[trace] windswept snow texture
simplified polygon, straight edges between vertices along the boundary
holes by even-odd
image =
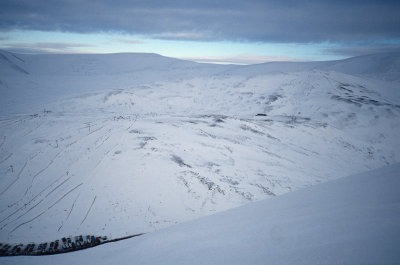
[[[114,237],[147,232],[316,184],[400,161],[400,102],[398,54],[366,56],[342,61],[310,63],[275,63],[250,66],[227,66],[200,64],[168,58],[153,54],[71,55],[24,55],[0,52],[0,241],[28,243],[32,241],[47,241],[67,235],[98,234]],[[390,66],[385,72],[375,62],[384,62]],[[372,69],[380,69],[372,75]]]
[[[398,190],[400,183],[400,163],[353,176],[346,177],[263,201],[258,202],[190,222],[181,224],[139,237],[82,251],[53,256],[31,257],[9,257],[0,259],[3,264],[100,264],[230,264],[303,264],[307,265],[320,264],[397,264],[400,259],[398,248],[400,241],[400,194]]]

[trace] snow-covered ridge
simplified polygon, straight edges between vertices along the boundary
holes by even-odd
[[[2,264],[69,264],[78,263],[113,264],[270,264],[395,264],[400,258],[398,247],[400,243],[400,194],[398,190],[400,183],[400,163],[357,175],[347,177],[294,192],[271,199],[258,202],[190,222],[180,224],[160,231],[124,241],[66,255],[45,256],[33,258],[25,257],[1,258]]]
[[[202,69],[206,68],[223,69],[230,73],[247,73],[248,71],[252,74],[256,73],[263,74],[275,72],[288,72],[314,70],[319,70],[334,71],[347,74],[368,76],[378,78],[390,80],[398,80],[399,76],[400,62],[400,52],[383,53],[360,56],[342,60],[332,61],[306,62],[272,62],[253,65],[241,66],[229,66],[207,64],[203,64],[172,58],[150,53],[128,53],[106,54],[16,54],[4,51],[0,51],[0,70],[3,75],[12,73],[17,74],[21,73],[28,74],[69,74],[84,75],[117,74],[139,71],[151,70],[192,69]]]
[[[194,63],[148,54],[80,55],[23,55],[1,52],[0,89],[0,237],[11,243],[47,240],[68,235],[85,234],[96,234],[116,237],[149,231],[274,196],[336,178],[400,161],[400,145],[398,134],[400,127],[400,95],[398,82],[356,75],[319,68],[313,63],[280,63],[250,66],[223,66]],[[368,69],[381,69],[373,63],[377,60],[367,60],[371,65]]]
[[[385,53],[368,55],[360,56],[343,60],[325,63],[327,64],[323,66],[320,69],[334,71],[355,75],[366,76],[372,78],[377,78],[391,81],[393,80],[400,81],[400,52],[394,52],[390,53]]]
[[[106,54],[17,54],[1,51],[0,53],[1,69],[2,73],[17,74],[21,73],[35,75],[88,75],[111,74],[121,74],[129,72],[152,70],[170,70],[176,68],[188,68],[195,67],[200,68],[201,64],[162,56],[157,54],[145,53],[128,53]],[[13,66],[19,66],[18,70]]]
[[[238,66],[203,64],[165,57],[155,54],[131,53],[107,54],[43,54],[39,55],[17,54],[0,51],[0,92],[2,96],[0,100],[0,115],[4,113],[25,113],[33,111],[43,110],[50,102],[68,97],[117,89],[131,87],[155,85],[159,82],[176,81],[214,76],[219,79],[223,78],[236,77],[244,79],[250,79],[257,76],[301,72],[317,71],[341,73],[380,80],[396,81],[396,86],[400,78],[399,53],[387,53],[356,57],[344,60],[327,62],[275,62],[263,64],[243,66]],[[389,84],[383,84],[381,89],[385,89]],[[394,93],[399,94],[398,89]]]
[[[14,113],[29,112],[42,109],[52,101],[86,93],[150,84],[158,81],[177,80],[196,77],[207,76],[226,70],[228,68],[218,65],[209,65],[169,58],[154,54],[132,53],[106,54],[42,54],[38,55],[18,54],[0,51],[0,92],[2,96],[0,100],[0,115],[4,113]]]
[[[260,64],[244,66],[235,66],[232,70],[235,74],[244,75],[264,74],[269,73],[294,72],[314,70],[333,71],[346,74],[391,81],[400,81],[400,52],[392,52],[390,53],[383,53],[353,57],[348,59],[332,61],[302,62],[272,62]]]

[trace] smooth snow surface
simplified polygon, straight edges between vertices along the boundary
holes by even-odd
[[[398,53],[359,57],[343,61],[308,63],[274,63],[249,66],[228,66],[200,64],[149,54],[67,55],[24,55],[0,52],[0,242],[23,243],[48,241],[70,235],[92,234],[116,237],[152,231],[256,201],[275,196],[337,178],[400,162],[400,98]]]
[[[215,264],[308,264],[397,264],[400,259],[399,245],[400,241],[400,194],[398,190],[400,186],[400,164],[396,164],[357,175],[346,177],[263,201],[258,202],[190,222],[181,224],[139,237],[82,251],[51,256],[33,257],[12,257],[0,258],[1,264],[95,264],[99,265],[104,264]]]

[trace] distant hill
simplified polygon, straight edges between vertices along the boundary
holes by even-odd
[[[97,75],[110,74],[110,75],[152,70],[163,71],[168,70],[189,69],[199,71],[211,68],[215,71],[217,69],[235,74],[260,74],[284,72],[306,71],[315,69],[329,71],[334,71],[347,74],[364,76],[374,78],[389,80],[400,80],[400,52],[383,53],[353,57],[348,59],[332,61],[302,62],[273,62],[251,65],[239,65],[241,66],[225,65],[201,64],[193,62],[172,58],[162,56],[157,54],[145,53],[90,54],[16,54],[4,51],[0,51],[0,74],[38,74],[42,75],[51,74],[80,75]]]
[[[244,66],[236,66],[232,72],[236,74],[245,74],[249,75],[260,74],[286,72],[306,71],[313,70],[333,71],[347,74],[392,81],[400,81],[400,53],[383,53],[368,55],[353,57],[348,59],[332,61],[308,62],[272,62],[260,64]]]
[[[166,57],[157,54],[145,53],[128,53],[106,54],[16,54],[4,51],[0,51],[0,74],[18,74],[22,73],[36,75],[98,75],[109,74],[111,75],[150,70],[155,71],[178,69],[203,68],[203,64]]]
[[[355,75],[359,75],[387,80],[400,80],[400,52],[396,53],[384,53],[368,55],[360,56],[338,61],[328,62],[324,65],[320,67],[321,69],[335,71]]]

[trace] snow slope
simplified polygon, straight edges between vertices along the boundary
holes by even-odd
[[[251,204],[190,222],[184,223],[135,238],[82,251],[51,256],[33,257],[0,257],[1,264],[122,264],[287,264],[397,264],[400,258],[398,247],[400,243],[400,194],[398,190],[400,183],[400,163],[357,175],[347,177]]]
[[[321,69],[346,73],[347,74],[357,75],[393,81],[393,80],[400,81],[399,77],[400,75],[399,68],[400,70],[400,52],[392,52],[390,53],[384,53],[368,55],[360,56],[344,60],[333,62],[329,62]]]
[[[399,84],[396,79],[384,80],[317,68],[315,63],[274,64],[279,71],[262,70],[265,65],[251,66],[221,66],[192,63],[151,54],[77,55],[17,55],[1,51],[0,82],[0,241],[15,242],[46,241],[67,235],[98,234],[114,237],[151,231],[337,178],[400,161],[399,129],[400,125],[400,101]],[[360,64],[371,64],[371,60],[355,59]],[[331,64],[354,65],[351,60]]]
[[[354,75],[365,78],[378,79],[390,81],[400,81],[400,52],[391,52],[389,53],[383,53],[359,56],[343,60],[331,61],[305,62],[272,62],[253,65],[242,66],[234,67],[230,72],[241,75],[246,74],[250,75],[270,73],[275,73],[301,71],[319,70],[328,71],[333,71],[351,75]]]
[[[147,85],[157,81],[166,80],[178,80],[183,78],[207,75],[225,69],[218,65],[206,65],[165,57],[155,54],[135,54],[131,53],[109,54],[50,54],[38,55],[16,54],[0,51],[0,89],[2,97],[0,99],[0,113],[21,113],[42,110],[52,101],[75,95],[132,86]]]

